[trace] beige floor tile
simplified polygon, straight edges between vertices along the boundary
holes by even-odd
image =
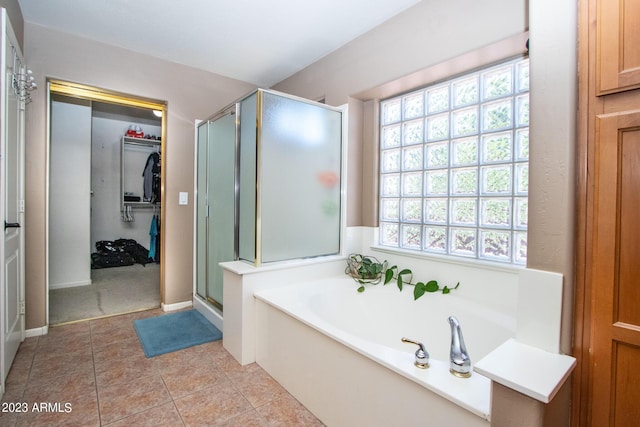
[[[170,402],[171,398],[160,376],[154,375],[149,377],[139,378],[131,382],[121,383],[98,390],[99,406],[101,419],[104,424],[110,423],[160,405],[166,403]]]
[[[24,388],[28,381],[32,366],[32,361],[25,359],[21,359],[19,360],[15,360],[10,369],[5,382],[5,386],[7,389],[16,387],[20,388]]]
[[[131,337],[131,338],[116,342],[93,352],[95,365],[97,366],[112,360],[117,360],[126,358],[132,356],[139,355],[144,357],[144,353],[138,338],[136,337]]]
[[[93,359],[92,354],[83,350],[80,351],[50,355],[45,358],[39,358],[37,353],[31,369],[29,379],[36,381],[48,381],[56,378],[73,374],[93,372]]]
[[[227,356],[219,359],[217,363],[218,367],[233,381],[239,381],[246,377],[251,375],[256,372],[262,370],[256,363],[252,363],[244,366],[239,364],[231,355],[227,353]]]
[[[91,340],[93,351],[96,352],[105,350],[109,347],[121,341],[137,338],[137,335],[132,324],[129,324],[120,328],[104,330],[95,333],[91,332]]]
[[[214,425],[217,427],[264,427],[268,425],[268,422],[254,410],[249,411],[241,414],[229,419],[216,424]]]
[[[198,369],[201,367],[211,367],[216,368],[217,366],[212,356],[201,346],[195,346],[183,350],[165,354],[152,358],[161,372],[166,373],[176,371],[181,371],[185,369]]]
[[[10,402],[20,402],[23,400],[24,390],[26,389],[19,387],[10,388],[6,389],[2,396],[1,403]]]
[[[88,333],[90,329],[90,326],[88,322],[78,322],[69,324],[57,326],[53,326],[49,328],[47,335],[40,337],[41,341],[49,339],[57,339],[63,336],[68,336],[80,334]]]
[[[203,390],[215,386],[223,385],[227,386],[231,384],[224,373],[220,371],[214,366],[209,366],[200,366],[197,368],[185,368],[181,370],[174,370],[167,372],[161,374],[164,382],[173,399],[177,399]]]
[[[92,370],[86,371],[50,379],[44,378],[35,378],[30,381],[25,389],[23,399],[29,403],[38,402],[60,402],[69,401],[77,396],[96,395],[96,389],[95,376]]]
[[[109,427],[175,427],[180,427],[184,426],[179,414],[173,402],[170,402],[122,419],[113,423],[108,424]]]
[[[106,360],[95,364],[95,375],[98,388],[102,388],[123,382],[130,382],[138,378],[151,376],[156,373],[155,365],[153,361],[145,357],[144,354],[137,354],[124,358],[118,358]]]
[[[99,319],[91,320],[90,323],[90,329],[93,336],[105,333],[110,333],[124,329],[133,329],[133,318],[132,314],[124,314],[124,315],[108,317]]]
[[[255,408],[261,406],[278,398],[284,393],[286,393],[285,389],[263,370],[260,368],[244,375],[238,375],[234,382],[235,386],[252,405]]]
[[[28,359],[32,360],[36,352],[39,340],[40,337],[31,337],[24,340],[21,344],[16,355],[16,360]]]
[[[9,412],[0,412],[0,426],[5,427],[12,427],[16,425],[18,416],[18,413],[7,411]]]
[[[126,315],[113,316],[96,319],[89,321],[90,329],[92,334],[99,334],[123,328],[128,328],[132,326],[132,314],[124,314]]]
[[[259,414],[272,426],[277,426],[288,427],[292,426],[301,427],[314,427],[323,425],[318,419],[293,397],[288,394],[282,394],[279,398],[256,409]]]
[[[54,338],[42,337],[39,341],[36,351],[35,358],[45,358],[51,356],[63,355],[72,352],[78,352],[80,351],[91,352],[91,341],[90,332],[83,333],[64,335],[60,335]]]
[[[251,410],[252,408],[249,402],[234,388],[228,384],[224,383],[217,387],[212,387],[179,399],[175,400],[176,406],[186,426],[193,426],[214,425],[218,423],[226,421],[236,416]]]
[[[135,312],[130,314],[130,316],[132,320],[153,317],[166,314],[168,314],[161,309],[162,308],[156,308],[154,309]]]
[[[242,366],[225,350],[221,340],[151,358],[145,357],[133,325],[133,320],[163,314],[160,309],[54,327],[50,329],[49,335],[27,339],[21,345],[7,380],[7,389],[3,397],[4,402],[26,402],[28,413],[0,413],[0,426],[132,426],[250,426],[321,426],[320,421],[290,395],[256,363]],[[51,404],[43,411],[33,411],[34,404]],[[65,412],[66,404],[71,405],[71,412]]]

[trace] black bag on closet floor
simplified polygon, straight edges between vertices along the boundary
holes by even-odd
[[[97,252],[91,254],[91,268],[96,269],[113,267],[128,266],[135,264],[135,259],[129,254],[125,252]]]
[[[115,241],[100,241],[96,242],[96,248],[97,252],[91,254],[92,264],[92,269],[126,266],[133,265],[137,263],[144,265],[154,261],[148,257],[149,251],[133,239],[119,239]]]
[[[143,246],[133,239],[118,239],[113,243],[118,247],[122,248],[123,251],[131,255],[135,260],[135,262],[144,265],[153,262],[153,259],[149,258],[149,250]]]

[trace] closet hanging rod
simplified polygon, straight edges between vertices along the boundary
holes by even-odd
[[[162,204],[155,204],[143,202],[123,202],[124,207],[125,206],[130,206],[133,208],[160,208]]]

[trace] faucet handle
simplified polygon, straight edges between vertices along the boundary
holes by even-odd
[[[417,345],[419,347],[415,354],[415,358],[414,365],[419,368],[423,369],[427,369],[429,366],[429,354],[422,343],[404,337],[400,340],[403,342]]]

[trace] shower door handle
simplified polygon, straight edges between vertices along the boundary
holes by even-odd
[[[4,224],[5,231],[8,228],[19,228],[21,227],[19,223],[9,223],[5,221]]]

